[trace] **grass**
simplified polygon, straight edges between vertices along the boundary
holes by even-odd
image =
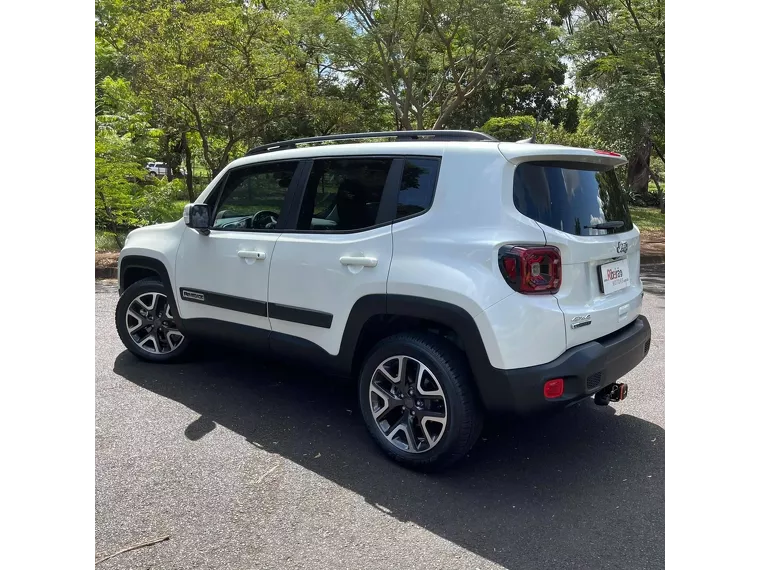
[[[633,222],[643,231],[665,231],[665,214],[660,212],[660,209],[656,207],[637,207],[631,206],[630,211]]]

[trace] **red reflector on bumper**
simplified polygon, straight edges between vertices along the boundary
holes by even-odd
[[[562,396],[564,392],[564,381],[562,378],[558,378],[547,381],[544,386],[544,396],[547,398],[557,398]]]

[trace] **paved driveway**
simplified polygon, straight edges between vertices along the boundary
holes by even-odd
[[[467,461],[442,476],[414,474],[386,460],[366,435],[351,385],[327,379],[314,370],[294,368],[239,354],[210,353],[190,364],[158,366],[140,362],[124,350],[114,330],[113,313],[117,297],[114,287],[96,283],[96,548],[98,556],[169,534],[170,540],[116,556],[97,568],[171,569],[346,568],[452,569],[457,568],[561,569],[620,568],[639,570],[664,567],[664,265],[645,270],[647,289],[643,308],[653,327],[653,346],[647,359],[627,377],[631,392],[627,401],[601,409],[589,401],[548,420],[489,425]]]

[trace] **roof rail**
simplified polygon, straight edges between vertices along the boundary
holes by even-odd
[[[449,141],[495,141],[498,140],[484,133],[465,130],[410,130],[406,131],[394,131],[340,134],[294,139],[266,144],[251,149],[245,154],[248,156],[277,150],[294,149],[299,144],[313,143],[329,141],[346,140],[354,140],[376,138],[394,138],[399,141],[422,140]]]

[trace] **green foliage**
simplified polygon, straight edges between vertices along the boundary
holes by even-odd
[[[665,51],[664,0],[602,0],[598,2],[579,2],[582,17],[578,21],[568,43],[576,68],[576,86],[596,96],[588,115],[594,134],[605,142],[605,147],[624,153],[629,159],[627,183],[636,193],[646,193],[651,174],[648,169],[653,152],[664,161],[665,145]]]
[[[289,33],[280,14],[255,4],[230,2],[225,0],[198,0],[180,3],[169,0],[134,0],[112,8],[113,18],[98,25],[98,34],[119,45],[135,66],[134,86],[139,93],[149,98],[160,112],[169,116],[172,130],[197,132],[201,140],[202,155],[207,167],[215,173],[225,166],[233,152],[239,152],[257,138],[263,128],[275,120],[291,113],[303,97],[306,80],[303,73],[304,56],[290,40]]]
[[[514,116],[512,117],[492,117],[481,127],[481,131],[494,137],[502,141],[515,142],[522,139],[530,138],[533,134],[537,120],[530,116]]]
[[[556,127],[547,121],[543,121],[539,124],[537,136],[537,142],[545,144],[554,144],[582,148],[603,148],[604,144],[598,137],[594,135],[592,126],[588,119],[581,117],[575,131],[571,132],[562,125]]]
[[[175,220],[181,218],[184,201],[178,201],[185,191],[184,181],[177,179],[169,181],[164,178],[146,178],[146,171],[139,156],[139,147],[132,142],[128,134],[120,135],[110,128],[102,128],[96,134],[95,187],[95,226],[103,231],[104,235],[119,241],[122,234],[136,227],[154,223]]]
[[[138,181],[145,173],[134,153],[134,149],[127,135],[120,136],[111,129],[102,129],[96,133],[95,150],[95,225],[113,235],[117,235],[120,231],[140,225],[141,220],[136,209],[140,192]]]
[[[631,163],[625,185],[634,192],[645,191],[654,178],[664,189],[664,0],[350,0],[185,0],[96,0],[95,76],[96,226],[114,235],[139,225],[178,218],[182,201],[195,198],[202,187],[230,161],[261,142],[344,132],[421,128],[480,128],[503,141],[530,138],[536,125],[537,142],[616,150],[627,155]],[[144,166],[149,159],[167,162],[175,173],[183,163],[189,174],[186,180],[146,180]],[[574,83],[565,84],[568,72]]]
[[[143,186],[136,207],[136,212],[143,225],[173,221],[182,218],[183,209],[188,200],[182,198],[185,194],[185,183],[180,178],[169,181],[164,178],[150,180],[148,184]]]
[[[562,67],[554,43],[560,33],[548,21],[549,3],[542,0],[527,3],[519,0],[349,0],[345,3],[351,18],[343,18],[325,31],[323,44],[328,48],[324,64],[361,80],[380,92],[389,103],[400,126],[404,128],[441,128],[450,123],[456,110],[484,90],[490,90],[495,97],[508,91],[513,82],[533,73],[539,78]],[[518,93],[510,94],[519,100]]]

